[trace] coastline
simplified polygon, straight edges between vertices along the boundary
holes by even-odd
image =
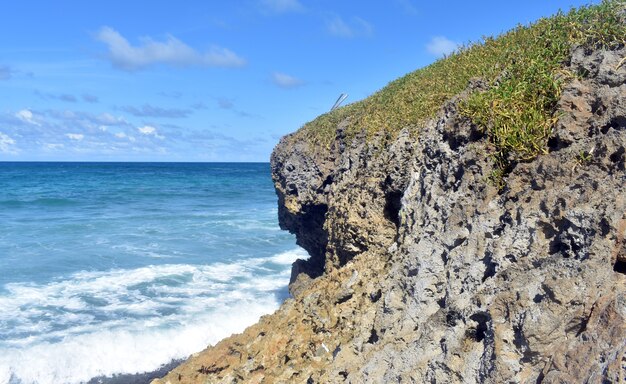
[[[407,127],[393,137],[385,131],[349,137],[344,129],[351,117],[339,122],[326,150],[314,147],[302,131],[284,137],[272,153],[272,172],[279,199],[280,227],[294,233],[311,258],[294,264],[290,289],[295,298],[287,300],[276,313],[263,317],[258,323],[194,356],[152,384],[179,383],[290,382],[313,383],[342,382],[439,382],[466,383],[533,382],[624,381],[626,350],[626,125],[626,69],[622,65],[626,47],[614,49],[573,48],[566,71],[589,75],[570,80],[559,94],[555,109],[556,120],[545,150],[531,161],[514,161],[503,178],[494,180],[502,166],[486,156],[494,147],[487,134],[460,112],[469,95],[486,91],[481,81],[471,82],[466,90],[444,103],[436,117],[417,127]]]

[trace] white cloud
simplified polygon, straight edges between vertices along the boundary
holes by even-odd
[[[149,126],[145,125],[147,126],[139,127],[138,129],[142,134],[147,135],[154,135],[156,132],[156,128]]]
[[[30,110],[26,109],[22,109],[22,110],[15,113],[15,117],[26,123],[38,126],[42,126],[41,125],[38,121],[37,123],[35,116]]]
[[[126,139],[129,141],[133,142],[136,140],[135,137],[127,135],[125,132],[118,132],[114,134],[115,136],[116,137],[120,139]]]
[[[0,153],[11,154],[15,154],[16,150],[13,148],[15,144],[15,141],[9,136],[1,132],[0,133]]]
[[[58,150],[64,148],[64,144],[56,143],[44,143],[43,146],[44,149],[49,150]]]
[[[66,135],[69,139],[73,140],[80,141],[84,139],[84,135],[83,134],[71,133],[67,133]]]
[[[199,52],[172,36],[168,36],[164,41],[156,41],[148,37],[141,39],[141,44],[137,46],[131,45],[128,40],[115,30],[109,27],[104,27],[97,33],[97,39],[106,44],[109,50],[109,59],[116,68],[130,71],[141,69],[159,63],[180,66],[191,66],[240,67],[246,64],[245,60],[226,48],[214,46],[205,52]]]
[[[279,87],[287,89],[291,88],[295,88],[300,86],[304,84],[302,80],[284,73],[274,72],[272,75],[272,82]]]
[[[328,32],[333,36],[345,38],[350,38],[362,36],[371,36],[373,33],[373,28],[369,22],[359,17],[352,17],[349,23],[345,21],[340,17],[336,15],[327,20],[326,27]]]
[[[42,130],[48,133],[52,131],[49,129],[53,126],[64,131],[60,134],[65,136],[65,127],[69,127],[77,133],[88,133],[93,136],[97,132],[105,132],[111,127],[126,127],[131,125],[122,117],[114,116],[109,113],[105,113],[95,114],[87,112],[67,110],[49,110],[45,112],[46,121],[42,118],[36,119],[43,124]]]
[[[149,120],[134,124],[126,123],[115,125],[106,125],[106,130],[101,129],[100,120],[112,122],[119,121],[115,113],[108,115],[94,114],[90,112],[47,109],[43,110],[27,108],[33,114],[22,113],[23,118],[36,120],[40,125],[25,123],[16,117],[18,110],[0,111],[0,158],[22,160],[112,160],[129,161],[133,160],[150,161],[159,160],[218,161],[261,161],[271,148],[272,143],[271,139],[255,135],[241,139],[221,134],[216,132],[232,130],[230,124],[218,125],[209,124],[190,130],[171,124],[158,124]],[[235,106],[231,111],[243,115]],[[78,136],[67,135],[83,135],[83,140],[78,140]],[[207,156],[214,152],[215,156]]]
[[[159,135],[156,128],[152,126],[146,125],[142,127],[138,127],[137,129],[141,134],[149,136],[153,136],[159,139],[164,139],[165,137],[161,135]]]
[[[303,5],[297,0],[260,0],[260,3],[265,10],[275,13],[300,12],[304,10]]]
[[[450,54],[457,49],[461,45],[445,37],[441,36],[434,36],[426,46],[427,51],[433,55],[438,56],[445,56]]]

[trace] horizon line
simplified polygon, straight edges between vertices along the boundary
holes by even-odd
[[[270,161],[200,161],[140,161],[136,160],[124,161],[108,160],[104,161],[94,160],[0,160],[0,163],[70,163],[166,163],[177,164],[175,163],[184,164],[212,164],[210,163],[218,164],[231,163],[254,164],[270,163]]]

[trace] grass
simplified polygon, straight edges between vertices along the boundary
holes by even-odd
[[[557,119],[555,108],[564,83],[576,75],[565,70],[573,46],[596,48],[616,49],[626,45],[626,25],[623,12],[626,7],[625,0],[606,0],[599,4],[573,9],[566,13],[561,12],[549,18],[541,19],[528,26],[520,26],[496,38],[484,38],[482,42],[463,47],[450,56],[389,83],[386,87],[365,99],[320,116],[300,129],[295,136],[307,141],[314,149],[320,151],[328,149],[335,137],[337,126],[341,123],[345,124],[344,132],[349,139],[362,132],[369,138],[376,134],[383,133],[392,138],[403,128],[411,127],[419,134],[419,127],[435,116],[445,101],[465,90],[471,79],[479,78],[487,85],[486,90],[472,92],[460,105],[461,113],[486,132],[492,147],[490,155],[495,163],[494,181],[499,182],[512,162],[531,160],[546,150],[548,138]]]

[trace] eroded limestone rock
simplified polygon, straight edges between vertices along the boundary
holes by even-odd
[[[346,142],[340,127],[332,151],[322,155],[290,135],[283,139],[272,156],[272,167],[279,200],[280,226],[295,233],[299,243],[311,253],[311,261],[296,264],[290,288],[295,297],[286,301],[275,314],[263,317],[257,324],[195,355],[157,383],[524,383],[625,382],[626,373],[626,65],[616,69],[616,63],[626,55],[625,49],[615,52],[574,52],[572,68],[589,74],[566,85],[559,104],[560,117],[549,145],[549,152],[532,162],[517,164],[507,178],[507,188],[500,192],[486,180],[492,170],[485,137],[457,113],[456,98],[445,105],[438,118],[411,135],[407,129],[391,144],[379,137],[368,143],[362,137]]]

